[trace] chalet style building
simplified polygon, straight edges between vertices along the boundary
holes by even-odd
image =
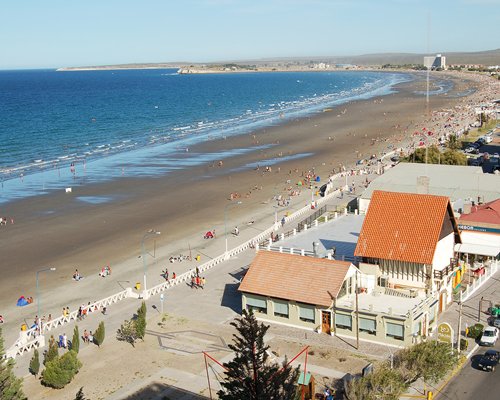
[[[460,267],[454,257],[455,245],[461,243],[460,232],[448,197],[420,194],[374,191],[360,234],[354,254],[361,259],[359,269],[364,273],[375,277],[378,286],[385,287],[407,292],[412,295],[439,298],[439,312],[443,311],[452,298],[453,291],[460,285],[461,279]]]

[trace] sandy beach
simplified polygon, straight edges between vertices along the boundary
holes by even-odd
[[[1,214],[14,217],[15,223],[0,228],[0,246],[2,278],[0,285],[0,312],[6,320],[3,328],[7,347],[13,343],[22,320],[32,321],[36,313],[36,307],[15,308],[16,299],[22,295],[35,297],[36,271],[49,266],[57,267],[57,271],[40,275],[40,282],[43,286],[43,314],[58,316],[63,306],[77,307],[80,303],[102,298],[120,290],[115,281],[127,281],[122,286],[129,286],[142,278],[141,241],[145,232],[152,228],[162,232],[154,244],[149,240],[148,251],[154,251],[156,272],[168,264],[168,257],[183,254],[203,254],[204,232],[215,228],[219,240],[223,240],[226,205],[231,203],[230,194],[238,193],[242,205],[231,207],[227,222],[228,230],[237,224],[242,231],[253,228],[249,222],[266,219],[271,224],[274,218],[273,195],[287,195],[304,173],[312,171],[321,177],[323,182],[342,165],[354,169],[357,160],[407,146],[417,139],[412,134],[424,127],[437,133],[451,117],[455,131],[464,127],[475,118],[468,107],[499,94],[489,90],[490,78],[471,75],[448,74],[456,85],[451,93],[431,97],[427,106],[424,96],[413,94],[425,87],[424,75],[418,75],[416,81],[399,85],[397,93],[373,99],[353,102],[304,118],[236,137],[215,140],[191,147],[189,152],[214,152],[226,149],[272,145],[266,151],[258,150],[224,160],[221,166],[216,163],[180,170],[174,175],[155,178],[124,178],[110,182],[79,187],[73,193],[55,192],[47,195],[21,200],[2,206]],[[113,267],[114,284],[98,280],[97,273],[105,264]],[[88,204],[77,200],[76,196],[100,196],[114,199],[103,204]],[[302,189],[302,194],[292,198],[292,204],[306,204],[311,198],[311,190]],[[271,172],[265,172],[266,159],[281,157],[286,161],[272,166]],[[71,278],[76,267],[86,279],[75,284]],[[468,97],[454,97],[452,93],[461,93],[472,87],[476,92]],[[149,286],[161,282],[161,276],[151,273]],[[290,160],[285,159],[298,154],[311,154],[306,157]],[[260,168],[237,169],[255,162]],[[280,208],[278,218],[285,212],[287,208]]]

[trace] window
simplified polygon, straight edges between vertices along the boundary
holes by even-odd
[[[404,340],[404,326],[399,324],[394,323],[386,322],[386,336],[391,337],[398,340]]]
[[[288,318],[289,314],[289,306],[287,302],[275,300],[273,301],[274,305],[274,315],[276,316]]]
[[[370,334],[375,335],[376,333],[376,321],[375,319],[361,318],[360,316],[359,321],[359,330],[362,332],[366,332]]]
[[[314,306],[307,305],[303,304],[299,305],[299,317],[301,321],[314,323],[315,321],[315,310]]]
[[[263,313],[267,314],[267,301],[264,299],[257,298],[251,297],[246,297],[247,310],[250,311],[258,312],[259,313]]]
[[[352,330],[352,317],[351,315],[341,314],[336,313],[335,316],[335,321],[336,327],[343,329],[347,329]]]
[[[413,326],[413,335],[415,336],[420,335],[420,334],[422,327],[422,321],[417,321],[419,322],[415,322]]]
[[[433,323],[436,317],[436,306],[434,305],[430,308],[429,313],[429,324]]]

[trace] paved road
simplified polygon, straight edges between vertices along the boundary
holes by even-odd
[[[450,381],[443,391],[434,399],[441,400],[466,400],[470,399],[491,400],[498,400],[500,397],[500,369],[497,369],[493,372],[487,372],[477,369],[476,365],[479,358],[488,348],[480,347],[456,377]],[[500,351],[500,345],[498,341],[495,349]]]

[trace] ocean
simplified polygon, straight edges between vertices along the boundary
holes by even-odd
[[[395,84],[412,79],[409,75],[401,73],[354,71],[324,72],[293,72],[198,74],[179,75],[176,70],[166,69],[149,70],[81,71],[30,70],[0,71],[0,203],[44,193],[55,189],[129,176],[151,176],[163,174],[191,165],[217,160],[251,150],[241,149],[213,154],[191,154],[180,161],[176,154],[189,151],[189,146],[198,142],[247,133],[258,128],[275,125],[291,119],[322,111],[328,107],[359,99],[364,99],[391,93]]]

